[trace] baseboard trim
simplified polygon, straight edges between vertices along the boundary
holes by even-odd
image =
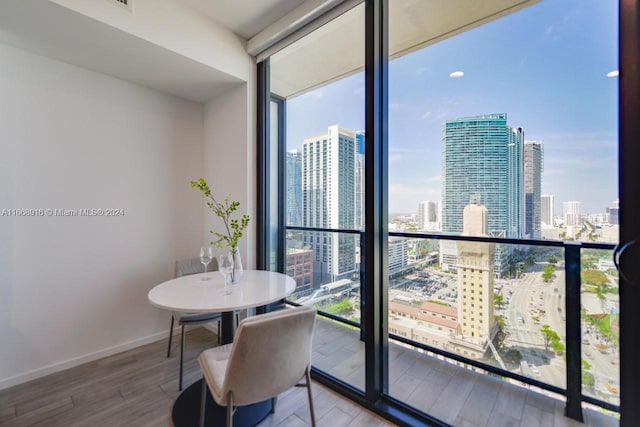
[[[70,359],[32,370],[4,379],[0,379],[0,390],[15,386],[41,377],[90,362],[144,345],[167,338],[167,331],[163,331],[142,338],[130,341],[111,347]],[[179,334],[179,328],[175,328],[177,329]]]

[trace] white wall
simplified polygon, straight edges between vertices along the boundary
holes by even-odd
[[[237,218],[246,213],[250,215],[249,227],[240,242],[240,248],[244,268],[255,268],[256,238],[255,230],[256,222],[256,159],[255,137],[256,133],[255,122],[255,86],[251,80],[250,82],[237,85],[205,106],[204,116],[205,136],[205,176],[216,197],[223,198],[228,195],[232,199],[240,202]],[[220,229],[222,222],[207,210],[205,214],[205,230]],[[210,233],[206,232],[206,236],[211,237]]]
[[[204,209],[201,195],[189,186],[189,180],[204,174],[204,145],[203,106],[0,44],[0,214],[3,209],[38,208],[46,209],[109,208],[125,209],[123,217],[0,217],[0,389],[76,364],[160,338],[166,335],[170,315],[147,304],[147,292],[155,285],[173,276],[174,259],[196,255],[203,240]],[[245,179],[241,167],[231,177]],[[233,112],[240,114],[240,101]]]
[[[125,32],[231,75],[246,81],[250,79],[253,69],[249,67],[251,60],[245,49],[246,42],[224,27],[177,0],[135,0],[133,14],[104,0],[51,0],[53,2]]]

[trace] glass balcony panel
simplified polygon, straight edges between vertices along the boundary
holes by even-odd
[[[463,358],[498,368],[537,381],[562,388],[566,385],[565,342],[565,276],[563,251],[559,248],[462,241],[448,241],[452,257],[446,270],[442,268],[442,240],[389,237],[389,311],[388,316],[389,334],[410,347],[413,342],[422,345],[421,351],[433,355],[451,353]],[[407,379],[405,370],[394,366],[397,360],[390,355],[390,396],[411,400],[405,387]],[[496,274],[495,265],[501,256],[506,260],[502,274]],[[488,373],[488,371],[467,365],[471,371]],[[425,411],[430,408],[420,406],[431,403],[417,403],[417,408]],[[449,359],[449,363],[465,366],[464,361],[459,362]]]
[[[296,279],[296,291],[287,299],[293,303],[315,307],[319,312],[331,315],[339,320],[330,319],[319,316],[318,322],[322,322],[324,332],[315,334],[313,366],[322,370],[364,391],[364,343],[360,339],[360,316],[361,312],[360,293],[360,234],[329,232],[320,232],[305,230],[287,230],[287,241],[286,274]],[[351,322],[348,324],[340,321],[340,319]]]
[[[460,236],[491,237],[515,241],[519,239],[616,243],[618,235],[617,168],[618,110],[618,6],[603,2],[584,3],[580,0],[533,2],[486,1],[464,10],[432,0],[398,0],[389,3],[388,162],[389,230]],[[474,363],[506,371],[548,388],[566,389],[566,314],[564,250],[558,247],[524,246],[445,240],[423,241],[391,237],[389,243],[388,332],[400,342],[431,354],[449,353]],[[393,354],[389,345],[390,394],[432,415],[439,405],[423,396],[431,394],[419,381],[428,374],[402,368],[407,359]],[[603,365],[592,366],[582,378],[595,383],[596,392],[582,388],[585,393],[604,400],[601,381],[609,393],[616,390],[616,375]],[[420,246],[438,259],[422,263],[408,260],[411,245]],[[587,320],[602,329],[608,321],[615,330],[616,315],[609,312]],[[609,341],[607,351],[615,351],[613,331],[605,331]],[[612,293],[607,293],[607,304],[612,305]],[[456,426],[461,420],[447,420]]]
[[[620,371],[619,358],[619,277],[612,260],[612,250],[581,249],[581,315],[582,341],[581,345],[582,359],[582,393],[619,406]]]
[[[364,148],[365,144],[364,101],[364,27],[365,7],[363,2],[272,55],[270,59],[270,88],[272,94],[285,101],[286,179],[286,193],[280,203],[286,211],[286,225],[292,227],[343,230],[361,230],[364,222]],[[360,234],[286,229],[286,273],[296,280],[296,290],[290,297],[291,302],[311,306],[333,318],[319,317],[325,326],[324,331],[315,335],[313,365],[317,368],[360,389],[364,389],[364,345],[360,339],[359,323],[360,319]],[[342,323],[334,319],[340,319],[352,324]]]

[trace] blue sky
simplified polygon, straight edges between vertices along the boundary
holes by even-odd
[[[561,212],[563,201],[581,200],[583,212],[603,212],[617,197],[617,102],[618,78],[607,78],[607,73],[617,69],[617,3],[609,0],[544,0],[521,11],[394,60],[389,67],[389,213],[416,212],[419,200],[440,200],[442,123],[446,120],[465,116],[506,112],[510,127],[523,127],[526,140],[538,140],[544,142],[544,171],[542,175],[542,193],[556,196],[556,212]],[[289,100],[287,104],[287,148],[300,148],[305,137],[325,131],[328,126],[335,124],[354,130],[364,129],[364,76],[362,72]],[[450,78],[453,71],[464,71],[464,77]]]

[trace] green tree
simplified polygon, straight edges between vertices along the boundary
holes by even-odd
[[[557,340],[553,340],[552,343],[552,347],[555,353],[558,354],[563,354],[565,350],[565,346],[559,339]]]
[[[500,294],[494,294],[494,305],[497,306],[503,306],[504,304],[504,299],[502,295]]]
[[[550,344],[552,348],[557,354],[561,354],[564,352],[565,348],[564,344],[561,341],[560,337],[557,332],[551,330],[549,324],[544,324],[541,328],[541,334],[542,332],[545,347],[545,351],[549,349]]]
[[[555,334],[555,332],[551,330],[549,325],[548,324],[544,324],[541,328],[541,334],[542,332],[544,342],[545,350],[548,350],[549,345],[552,341],[553,337],[553,334]]]
[[[555,256],[550,256],[547,261],[549,262],[547,263],[553,264],[557,264],[558,260],[559,261],[557,257]]]
[[[555,271],[555,269],[554,265],[549,264],[544,267],[543,271],[542,276],[543,281],[546,283],[550,282],[552,278]]]

